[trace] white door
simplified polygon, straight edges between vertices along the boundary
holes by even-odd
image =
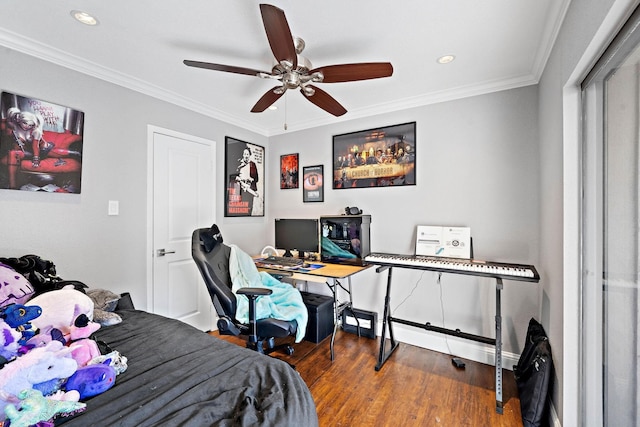
[[[207,331],[214,329],[213,306],[205,285],[191,255],[191,236],[194,229],[209,226],[215,222],[215,185],[214,181],[215,143],[190,136],[149,126],[149,140],[152,145],[153,185],[153,218],[152,312],[181,320],[199,329]]]

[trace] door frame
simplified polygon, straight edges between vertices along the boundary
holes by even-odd
[[[154,201],[153,197],[154,191],[154,172],[153,168],[154,164],[153,160],[154,156],[154,133],[161,133],[173,137],[188,140],[197,143],[208,145],[215,149],[215,141],[176,131],[149,124],[147,126],[147,184],[146,207],[146,298],[147,307],[146,310],[150,312],[155,312],[153,293],[154,289],[153,275],[154,261],[154,243],[153,239],[154,231]],[[215,194],[216,188],[213,188],[214,194],[211,196],[215,199]],[[215,174],[215,164],[212,169]]]

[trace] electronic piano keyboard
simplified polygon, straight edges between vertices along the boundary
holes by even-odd
[[[403,255],[384,253],[372,253],[364,257],[364,263],[378,265],[377,274],[387,270],[387,283],[382,330],[378,359],[375,370],[379,371],[398,346],[393,333],[393,324],[398,323],[430,331],[446,334],[495,346],[495,375],[496,413],[503,414],[502,391],[502,336],[501,291],[503,287],[502,279],[532,282],[539,282],[540,276],[533,265],[512,264],[465,259],[415,255]],[[490,277],[496,280],[495,338],[486,337],[434,325],[429,322],[417,322],[392,316],[391,308],[391,288],[393,267],[419,269],[441,272]],[[391,348],[386,351],[388,340]],[[387,331],[390,337],[387,341]]]
[[[372,253],[364,257],[364,263],[385,266],[421,269],[442,272],[463,274],[524,281],[538,282],[540,278],[534,266],[530,265],[499,263],[495,262],[481,261],[473,259],[467,259],[447,258],[430,256],[410,255],[405,255],[382,253]]]

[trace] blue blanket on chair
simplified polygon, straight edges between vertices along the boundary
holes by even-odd
[[[297,321],[296,343],[302,341],[305,335],[308,318],[308,313],[299,291],[289,284],[280,282],[268,273],[258,271],[251,257],[235,245],[229,245],[231,249],[229,261],[229,269],[234,295],[241,287],[248,287],[267,288],[273,291],[271,295],[259,297],[256,302],[256,319],[269,318],[275,318],[285,320],[293,320]],[[237,301],[236,317],[239,322],[248,323],[248,299],[243,295],[236,295]]]

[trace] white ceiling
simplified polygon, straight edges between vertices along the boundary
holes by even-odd
[[[283,134],[285,121],[290,131],[463,97],[533,84],[538,82],[570,0],[354,0],[273,0],[269,3],[284,10],[293,35],[304,39],[307,47],[303,53],[315,67],[343,63],[389,61],[395,69],[392,77],[365,81],[318,85],[341,103],[349,111],[338,119],[310,103],[297,91],[290,91],[277,101],[278,110],[250,114],[251,107],[275,82],[255,77],[187,67],[182,62],[183,58],[270,71],[273,61],[256,0],[55,0],[0,1],[0,45],[130,88],[266,135]],[[72,20],[70,10],[88,11],[99,19],[99,26],[89,27]],[[457,60],[445,66],[435,60],[445,54],[454,54]]]

